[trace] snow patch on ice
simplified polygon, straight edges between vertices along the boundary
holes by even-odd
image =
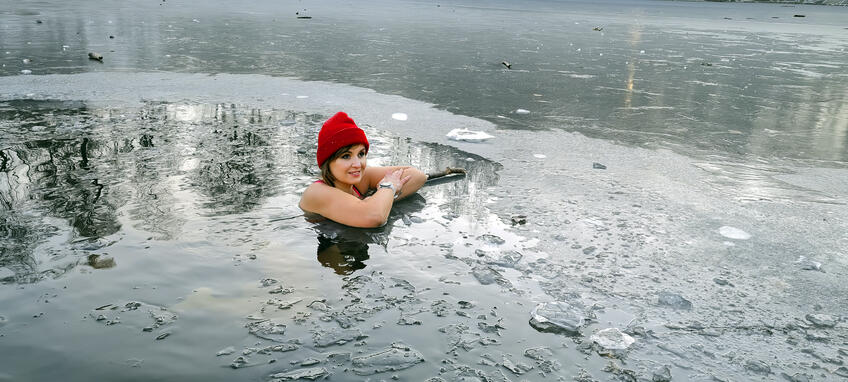
[[[730,239],[741,240],[747,240],[751,238],[750,234],[738,228],[730,226],[723,226],[719,228],[718,233],[723,236]]]

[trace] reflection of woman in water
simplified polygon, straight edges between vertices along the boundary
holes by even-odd
[[[336,274],[343,275],[348,275],[357,270],[365,268],[364,261],[369,259],[368,250],[368,244],[363,242],[338,239],[331,239],[319,234],[318,238],[319,242],[317,253],[318,260],[322,265],[333,269]]]
[[[336,222],[355,227],[378,227],[385,224],[394,201],[404,198],[414,193],[423,185],[427,178],[426,174],[412,167],[406,166],[392,166],[388,167],[366,166],[369,143],[364,133],[345,112],[339,112],[324,123],[318,137],[317,161],[323,178],[313,183],[304,191],[299,205],[305,212],[319,215]],[[369,190],[376,190],[369,196],[365,197]]]

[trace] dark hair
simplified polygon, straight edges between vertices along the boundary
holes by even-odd
[[[324,183],[334,188],[334,181],[337,179],[331,174],[330,167],[330,163],[341,156],[348,151],[353,147],[362,144],[360,143],[355,143],[350,145],[342,147],[338,150],[326,160],[324,162],[320,167],[321,172],[321,176]],[[367,153],[367,146],[366,148],[366,155]]]

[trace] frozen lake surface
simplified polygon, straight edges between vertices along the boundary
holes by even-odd
[[[848,377],[848,287],[845,282],[848,262],[848,77],[845,32],[848,9],[836,7],[660,2],[384,2],[281,5],[275,2],[190,4],[177,1],[130,4],[89,1],[77,3],[8,4],[0,9],[0,346],[0,380],[290,380],[295,379],[366,380],[841,380]],[[386,227],[372,231],[305,222],[296,204],[303,188],[316,178],[315,141],[320,124],[337,110],[347,110],[373,141],[369,163],[410,163],[426,170],[465,166],[469,175],[427,185],[417,197],[397,204]],[[454,128],[491,135],[478,143],[449,139]],[[103,63],[86,58],[90,50],[104,55]]]

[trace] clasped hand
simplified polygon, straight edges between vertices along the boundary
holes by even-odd
[[[403,169],[398,169],[394,170],[388,170],[386,174],[379,183],[390,182],[394,186],[395,190],[395,196],[400,195],[403,185],[407,183],[410,179],[411,175],[403,177]]]

